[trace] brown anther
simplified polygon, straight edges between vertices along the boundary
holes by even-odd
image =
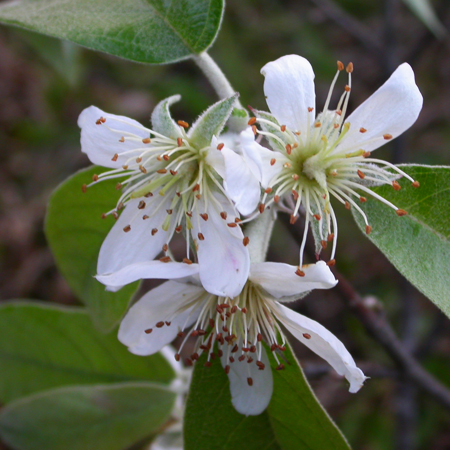
[[[256,346],[254,345],[253,344],[250,348],[250,352],[253,353],[257,352],[256,351]]]
[[[249,244],[249,237],[245,236],[243,239],[243,245],[246,246]]]
[[[300,216],[296,215],[295,216],[292,214],[290,216],[290,221],[289,219],[290,224],[293,224],[291,225],[295,224],[299,217]]]
[[[157,228],[153,228],[151,232],[152,236],[154,236],[158,231],[158,229]]]
[[[204,367],[211,367],[212,363],[210,361],[206,361],[208,362],[205,362]]]
[[[323,240],[321,240],[321,247],[324,249],[328,248],[327,247],[327,241]]]
[[[125,171],[126,170],[128,169],[128,165],[122,165],[122,167]]]
[[[274,343],[270,346],[272,347],[270,348],[272,352],[275,351],[278,347],[276,343]]]
[[[169,161],[170,160],[170,156],[166,154],[165,155],[164,153],[163,158],[165,161]]]
[[[293,189],[292,188],[292,193],[294,201],[296,201],[299,197],[299,193]]]
[[[383,137],[385,140],[389,140],[393,138],[394,137],[390,134],[384,134]]]
[[[303,337],[306,339],[311,339],[311,335],[307,333],[303,333]]]
[[[149,198],[153,196],[153,193],[149,192],[148,193],[144,195],[144,197]]]
[[[338,59],[337,64],[337,68],[340,72],[341,71],[344,69],[344,64],[340,61]]]
[[[112,213],[112,214],[115,220],[118,220],[119,216],[119,214],[115,211],[113,212]]]
[[[392,183],[392,185],[395,191],[399,191],[401,188],[400,184],[396,181],[394,180]]]
[[[158,160],[156,161],[162,161],[162,158],[159,154],[156,159]]]
[[[146,174],[147,172],[146,168],[144,166],[140,165],[139,168],[139,169],[142,173]]]
[[[187,264],[189,265],[193,263],[190,259],[186,258],[183,258],[183,263]]]
[[[102,213],[101,216],[102,219],[106,219],[107,215],[104,213]]]
[[[201,218],[205,221],[209,220],[208,219],[208,214],[204,213],[200,213],[202,214],[199,214]]]
[[[286,128],[286,125],[281,125],[280,128],[281,132],[285,132]]]
[[[166,174],[167,172],[167,170],[165,169],[161,169],[157,170],[157,173],[162,174]]]
[[[363,203],[367,202],[367,198],[366,198],[362,196],[361,195],[360,200],[362,203]]]
[[[123,135],[119,140],[119,142],[123,143],[124,141],[125,143],[125,139]]]
[[[247,380],[249,386],[252,386],[253,384],[253,379],[250,377],[248,377]]]
[[[342,115],[342,110],[336,110],[335,113],[340,116]]]
[[[180,225],[175,228],[176,233],[180,233],[182,230],[182,225]]]
[[[85,193],[87,192],[87,185],[85,184],[84,183],[81,187],[82,192]]]
[[[406,211],[402,209],[398,209],[397,211],[396,209],[396,213],[398,216],[402,216],[407,215],[407,211]]]
[[[251,126],[255,124],[257,120],[256,117],[252,117],[248,122],[248,125]]]
[[[164,244],[162,248],[163,253],[164,252],[167,252],[168,250],[168,245],[166,244]]]
[[[125,232],[129,232],[131,230],[131,226],[129,225],[128,225],[124,227],[123,230]]]
[[[291,155],[292,150],[292,146],[290,144],[286,144],[285,149],[286,147],[286,151],[288,155]]]
[[[199,191],[200,187],[201,186],[197,183],[193,188],[192,190],[193,192],[198,191]]]
[[[223,351],[220,349],[218,349],[217,352],[219,358],[221,358],[223,355]]]
[[[249,357],[247,360],[247,363],[249,363],[253,362],[253,358]]]
[[[227,218],[227,212],[223,211],[224,212],[220,212],[220,215],[223,220],[226,220]]]
[[[278,347],[283,353],[286,349],[286,347],[281,345],[278,345]]]
[[[202,233],[198,233],[198,239],[202,241],[205,239],[203,234]]]
[[[168,215],[172,215],[173,211],[172,209],[167,209],[166,211]]]
[[[142,139],[142,142],[145,144],[149,144],[151,141],[151,139],[149,138],[146,138]]]
[[[97,174],[94,174],[92,177],[92,179],[94,182],[99,180],[97,179],[99,178]]]
[[[184,128],[188,128],[189,126],[190,125],[186,122],[181,120],[178,120],[177,122],[180,127]]]
[[[231,353],[234,353],[238,351],[238,346],[239,345],[235,344],[231,351]]]
[[[263,213],[265,209],[265,205],[262,203],[260,203],[258,207],[259,211],[262,214]]]
[[[329,260],[326,264],[328,264],[326,265],[330,267],[335,265],[336,264],[336,260],[335,259],[331,259],[333,260]]]
[[[274,158],[273,157],[270,161],[270,165],[272,166],[276,163],[276,159]]]
[[[224,145],[224,143],[220,143],[219,145],[218,143],[217,150],[219,150],[219,151],[223,149]]]
[[[193,337],[197,337],[198,336],[198,332],[197,330],[193,330],[191,333],[192,338]]]
[[[266,188],[264,192],[267,194],[270,194],[272,192],[272,188],[271,187],[267,187],[269,188]]]
[[[170,256],[165,256],[161,258],[160,257],[159,261],[165,263],[167,263],[171,261],[171,260]]]
[[[190,211],[186,211],[186,215],[191,218],[192,218],[192,212]]]
[[[261,342],[263,338],[261,333],[258,333],[257,336],[257,341],[260,342]]]
[[[420,185],[421,184],[417,181],[414,181],[412,184],[412,185],[414,188],[418,188]]]
[[[228,374],[229,374],[230,370],[230,366],[228,365],[226,365],[224,369],[225,373]]]
[[[233,228],[237,227],[237,223],[233,222],[229,223],[227,223],[227,226],[231,228]]]
[[[346,92],[350,92],[351,89],[350,86],[346,85],[344,88],[344,89]]]
[[[365,152],[361,155],[365,158],[367,158],[371,156],[371,153],[369,152]]]
[[[237,359],[241,362],[245,359],[245,355],[242,355]]]
[[[193,363],[191,359],[187,358],[185,360],[186,365],[191,367],[192,365],[193,367]]]
[[[183,141],[181,137],[178,137],[177,139],[177,143],[178,147],[181,147],[183,145]]]
[[[156,327],[158,328],[162,328],[164,326],[164,322],[163,321],[159,321],[161,322],[156,323]]]
[[[230,356],[229,359],[230,363],[234,363],[235,360],[234,357]]]
[[[281,198],[277,195],[275,195],[274,198],[274,202],[277,203],[279,202],[279,198]]]
[[[318,214],[314,214],[313,217],[318,221],[322,220],[321,219],[321,216]]]
[[[297,271],[296,269],[295,274],[301,277],[304,277],[305,275],[305,273],[301,270],[299,269],[301,268],[297,268]]]
[[[360,170],[357,170],[357,173],[360,179],[364,179],[366,175]]]
[[[365,230],[367,235],[369,235],[371,233],[372,229],[373,228],[369,225],[366,225]]]
[[[199,356],[197,352],[195,352],[191,355],[191,359],[195,361],[199,359]]]
[[[238,309],[237,305],[236,305],[232,306],[232,307],[230,311],[231,314],[234,314],[237,310]]]
[[[102,117],[100,118],[95,122],[97,125],[100,125],[105,122],[102,121],[103,118]]]
[[[315,128],[320,128],[321,126],[321,122],[317,121],[319,122],[315,122],[314,125]]]
[[[136,163],[140,164],[138,163],[142,162],[142,157],[137,157],[136,159]]]
[[[297,174],[293,174],[292,177],[296,182],[299,178],[299,175]]]
[[[153,333],[151,332],[153,331],[152,328],[150,328],[143,331],[147,334]]]
[[[176,361],[180,361],[180,356],[177,352],[174,356],[174,357]]]
[[[245,314],[247,313],[247,308],[245,307],[241,309],[241,312]]]
[[[333,125],[334,129],[338,129],[340,125],[337,123],[336,123]]]
[[[183,338],[185,335],[185,333],[181,331],[177,333],[177,336],[181,338]]]
[[[359,131],[362,133],[368,132],[367,131],[367,129],[366,129],[362,127],[361,127]]]
[[[177,175],[178,172],[173,170],[170,170],[170,174],[173,176]]]
[[[146,203],[142,200],[141,200],[138,205],[138,209],[144,209],[146,205]]]
[[[276,368],[276,370],[284,370],[285,368],[284,364],[279,364]]]
[[[254,134],[255,136],[257,133],[257,127],[254,125],[251,127]]]
[[[117,211],[118,211],[122,210],[124,207],[124,206],[123,202],[121,202],[117,205],[117,209],[116,207]]]
[[[265,366],[264,363],[263,363],[260,361],[256,361],[256,365],[258,366],[259,370],[264,370]]]
[[[353,63],[351,62],[349,62],[346,68],[346,72],[348,73],[352,73],[353,71]]]
[[[165,321],[165,324],[168,326],[172,325],[171,324],[171,322],[169,321]]]
[[[214,327],[215,323],[215,322],[211,317],[209,320],[209,325],[212,329]]]
[[[249,348],[245,347],[242,347],[242,351],[246,353],[249,352]]]
[[[349,210],[351,207],[350,203],[347,201],[345,201],[345,208]]]
[[[176,192],[176,195],[179,197],[181,197],[181,193],[180,192]]]
[[[117,152],[116,155],[115,153],[111,160],[115,162],[116,160],[117,162],[118,156]]]
[[[308,107],[308,112],[312,112],[314,108],[310,107]]]

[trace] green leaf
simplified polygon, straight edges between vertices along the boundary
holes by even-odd
[[[125,381],[150,381],[168,383],[174,378],[174,370],[162,355],[156,354],[146,358],[133,355],[118,341],[115,333],[108,335],[98,333],[93,326],[87,313],[81,308],[54,306],[35,302],[16,301],[7,303],[0,307],[0,402],[6,403],[23,396],[43,390],[61,386],[74,385],[115,383]]]
[[[211,144],[211,140],[213,136],[219,136],[232,112],[239,94],[236,94],[228,98],[219,101],[211,106],[205,111],[202,114],[193,125],[189,133],[190,141],[196,144],[200,148],[208,146]]]
[[[447,31],[443,24],[440,21],[437,15],[434,10],[432,5],[429,0],[403,0],[404,2],[412,11],[429,29],[435,36],[442,39],[447,35]]]
[[[90,182],[94,173],[99,173],[104,170],[94,166],[80,171],[61,184],[52,194],[48,208],[45,226],[46,235],[58,267],[73,291],[88,308],[97,327],[103,331],[109,331],[119,322],[126,310],[133,294],[138,287],[137,283],[129,285],[116,292],[107,292],[104,286],[93,278],[96,273],[97,259],[101,245],[112,226],[114,219],[110,216],[102,221],[101,214],[110,210],[116,203],[121,193],[115,190],[116,180],[107,180],[100,183],[83,194],[80,189],[82,185]]]
[[[367,196],[369,200],[363,206],[372,229],[369,239],[378,247],[401,273],[450,317],[450,300],[449,296],[450,276],[449,256],[450,252],[450,167],[439,167],[412,165],[404,165],[400,167],[414,179],[420,182],[420,188],[413,188],[410,182],[404,178],[398,181],[403,188],[399,191],[394,191],[390,185],[374,188],[375,192],[391,202],[399,208],[409,212],[406,216],[398,217],[393,210],[380,202]],[[364,233],[365,225],[358,213],[353,211],[354,218]]]
[[[18,400],[4,408],[0,414],[0,434],[3,440],[13,447],[19,450],[123,450],[138,441],[155,433],[169,418],[175,399],[175,394],[163,386],[147,383],[122,383],[108,386],[80,386],[51,390]]]
[[[236,412],[232,406],[228,379],[218,359],[212,360],[212,367],[204,368],[205,356],[196,363],[186,408],[184,428],[185,450],[325,450],[349,450],[346,441],[318,402],[311,390],[291,350],[287,347],[284,353],[286,360],[284,371],[276,371],[277,363],[269,352],[274,382],[274,392],[268,409],[258,416],[244,416]]]
[[[51,36],[71,41],[94,50],[100,51],[134,61],[153,64],[174,62],[205,51],[213,42],[220,27],[224,6],[224,0],[187,0],[175,1],[153,0],[76,0],[69,2],[61,0],[16,0],[0,4],[0,21],[6,24],[14,25]]]

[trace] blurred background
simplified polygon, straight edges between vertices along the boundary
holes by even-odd
[[[200,112],[216,100],[215,92],[192,61],[164,66],[146,66],[125,61],[25,31],[0,26],[0,300],[16,298],[39,299],[66,304],[78,304],[63,278],[57,271],[42,230],[49,193],[64,179],[90,162],[80,151],[77,117],[84,108],[92,104],[108,112],[129,116],[147,125],[153,107],[163,98],[179,92],[184,100],[173,107],[173,116],[191,123]],[[445,29],[450,30],[450,2],[446,0],[431,2],[440,23],[429,22],[432,32],[409,6],[424,4],[417,0],[228,0],[222,29],[210,52],[241,96],[242,104],[266,110],[260,70],[265,63],[287,54],[296,53],[310,59],[316,74],[317,106],[323,105],[336,69],[336,60],[354,64],[350,112],[384,82],[400,63],[407,61],[413,66],[417,82],[424,97],[424,107],[416,124],[400,138],[378,150],[377,156],[399,164],[405,162],[450,166],[450,45]],[[299,346],[296,351],[317,395],[356,450],[442,450],[450,448],[450,413],[406,378],[376,340],[372,339],[334,291],[315,292],[296,304],[294,308],[325,325],[344,342],[361,367],[371,378],[357,395],[348,394],[344,386],[314,354]],[[338,268],[369,305],[387,317],[404,344],[431,373],[450,387],[450,323],[433,304],[412,287],[359,231],[348,211],[337,207],[339,220]],[[294,229],[279,221],[274,233],[269,259],[295,264],[298,253]],[[341,93],[347,80],[342,76],[335,90],[335,100]]]

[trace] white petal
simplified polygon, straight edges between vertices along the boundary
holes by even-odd
[[[283,301],[283,297],[291,297],[290,300],[293,300],[292,296],[310,291],[314,289],[330,289],[336,285],[337,281],[329,268],[324,261],[320,261],[315,264],[306,265],[301,268],[305,275],[303,278],[296,274],[297,267],[282,263],[267,262],[252,264],[251,266],[249,279],[256,284],[260,285],[272,296]]]
[[[329,363],[336,371],[339,375],[344,376],[350,384],[349,392],[355,393],[361,388],[366,378],[361,370],[357,368],[354,360],[341,341],[324,327],[318,323],[304,316],[299,314],[278,303],[276,314],[281,323],[301,342]]]
[[[198,202],[198,213],[207,213],[209,217],[206,222],[197,214],[192,217],[193,226],[192,235],[195,243],[198,248],[198,261],[200,266],[199,275],[203,286],[208,292],[221,296],[235,297],[240,293],[247,280],[250,263],[248,250],[243,243],[244,236],[239,225],[231,229],[226,223],[234,223],[236,216],[234,209],[227,198],[220,193],[214,196],[220,202],[222,212],[227,212],[227,220],[222,220],[218,206],[209,198],[207,211],[204,198]],[[199,239],[199,233],[203,234],[204,240]]]
[[[102,166],[112,168],[120,168],[131,155],[119,156],[116,161],[111,161],[114,155],[125,151],[142,148],[147,145],[142,143],[142,139],[150,137],[150,131],[134,120],[126,117],[106,113],[95,106],[90,106],[82,111],[78,120],[78,125],[81,129],[81,143],[82,151],[86,153],[92,163]],[[107,120],[103,123],[98,125],[96,123],[101,116]],[[125,138],[124,142],[118,142],[123,137]]]
[[[166,209],[170,208],[171,198],[162,199],[166,204],[162,206],[154,216],[144,221],[142,217],[146,214],[150,216],[152,207],[155,207],[155,201],[148,201],[146,209],[140,210],[138,207],[141,198],[131,200],[124,209],[119,218],[105,239],[100,250],[98,262],[97,271],[101,275],[115,272],[131,264],[153,260],[160,253],[170,234],[162,229],[162,225],[167,215]],[[129,232],[124,232],[124,229],[129,224],[131,228]],[[155,228],[159,230],[153,236],[151,231]],[[161,196],[155,194],[155,198],[161,202]]]
[[[302,133],[306,133],[309,124],[313,123],[315,116],[315,102],[314,73],[310,63],[303,57],[296,55],[287,55],[267,64],[261,69],[261,73],[265,76],[264,87],[264,91],[269,109],[281,125],[286,125],[293,131],[299,131]],[[314,108],[310,113],[307,108]]]
[[[217,147],[221,141],[214,136],[213,136],[210,149],[208,151],[205,159],[207,164],[210,166],[223,178],[225,177],[225,166],[223,157],[220,150],[217,149]]]
[[[174,279],[187,277],[198,273],[198,264],[189,264],[174,262],[165,263],[160,261],[147,261],[129,265],[114,273],[106,275],[97,275],[96,279],[100,282],[110,287],[122,286],[141,279]]]
[[[120,341],[128,347],[130,352],[139,355],[149,355],[158,351],[173,340],[181,328],[188,327],[197,319],[199,312],[199,303],[195,302],[206,292],[200,287],[173,281],[169,281],[148,292],[136,303],[130,309],[122,321],[119,330],[118,337]],[[169,326],[165,325],[160,328],[156,327],[157,322],[171,321]],[[192,306],[178,313],[179,308],[188,305],[193,302]],[[151,334],[144,333],[147,329],[152,329]]]
[[[350,130],[335,151],[343,151],[347,148],[362,149],[366,151],[371,151],[383,145],[387,142],[382,136],[389,133],[394,138],[406,131],[416,120],[422,108],[423,98],[415,82],[413,69],[405,62],[398,67],[388,80],[344,121],[350,123]],[[359,131],[362,127],[368,131],[363,133]]]
[[[225,164],[225,173],[226,191],[228,195],[235,203],[236,207],[241,214],[245,215],[249,215],[255,210],[259,203],[261,196],[261,189],[260,184],[243,157],[224,146],[222,153]]]
[[[229,363],[227,359],[227,352],[221,357],[222,367],[229,365],[230,369],[228,375],[233,406],[239,413],[247,416],[252,415],[259,415],[266,409],[271,399],[273,391],[273,383],[272,372],[265,349],[262,349],[261,361],[265,366],[265,370],[259,370],[254,361],[249,364],[246,360],[240,361],[236,358],[234,363]],[[248,378],[252,379],[252,387],[248,383]]]

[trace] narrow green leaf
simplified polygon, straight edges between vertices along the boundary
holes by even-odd
[[[223,129],[234,108],[238,95],[238,93],[228,98],[219,101],[211,106],[204,112],[202,114],[193,125],[189,133],[190,141],[201,147],[209,146],[214,135],[218,136]]]
[[[224,0],[183,0],[177,1],[151,0],[76,0],[69,2],[61,0],[15,0],[0,4],[0,21],[6,24],[14,25],[44,34],[71,41],[94,50],[100,51],[134,61],[153,64],[174,62],[205,51],[213,42],[220,27],[224,5]]]
[[[123,450],[138,441],[155,433],[169,418],[175,399],[175,394],[163,386],[149,383],[121,383],[107,386],[81,386],[51,390],[21,399],[5,407],[0,414],[0,435],[5,442],[19,450]]]
[[[102,221],[101,214],[112,209],[116,203],[120,195],[115,188],[117,181],[108,180],[98,184],[83,194],[81,190],[81,186],[90,182],[94,173],[100,173],[103,169],[94,166],[80,171],[61,184],[52,194],[48,208],[45,226],[46,235],[58,267],[74,292],[88,308],[92,318],[99,329],[103,331],[110,331],[119,321],[125,312],[132,296],[138,287],[137,283],[129,285],[114,293],[106,291],[104,286],[93,278],[96,273],[97,259],[101,245],[112,226],[114,219],[110,216]]]
[[[367,202],[363,207],[372,228],[369,238],[386,256],[401,273],[450,317],[450,300],[449,296],[450,276],[450,267],[449,263],[450,247],[450,167],[441,167],[410,165],[404,165],[400,167],[414,179],[420,182],[420,188],[413,188],[410,182],[404,178],[399,181],[403,189],[396,191],[390,186],[376,187],[374,191],[409,214],[399,218],[392,209],[369,196]],[[353,210],[353,215],[361,230],[365,231],[365,225],[358,213]]]
[[[150,381],[168,383],[174,378],[174,371],[165,358],[159,354],[144,358],[132,354],[118,341],[115,333],[108,335],[101,334],[95,330],[86,312],[80,308],[56,306],[35,302],[18,301],[7,303],[0,307],[0,402],[5,403],[36,392],[60,386],[74,385],[115,383],[125,381]]]
[[[202,357],[196,364],[186,408],[184,431],[186,450],[276,450],[349,450],[348,444],[322,407],[312,392],[291,350],[287,347],[284,353],[286,360],[284,371],[275,371],[278,364],[269,354],[274,380],[274,392],[268,409],[258,416],[244,416],[236,412],[231,403],[228,378],[224,372],[219,360],[213,360],[210,368],[203,367],[206,358]]]

